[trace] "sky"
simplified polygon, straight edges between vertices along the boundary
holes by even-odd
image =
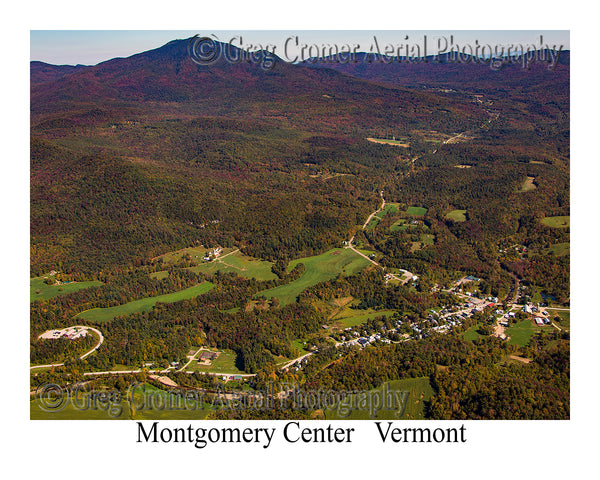
[[[58,65],[92,65],[118,57],[125,57],[159,47],[172,40],[189,38],[195,35],[211,37],[226,43],[231,41],[236,46],[246,48],[251,51],[270,46],[281,59],[288,61],[302,60],[315,54],[323,44],[354,47],[358,45],[358,51],[366,51],[391,45],[395,52],[407,44],[411,47],[417,45],[422,49],[426,36],[428,53],[433,54],[444,48],[475,48],[479,45],[509,45],[562,46],[563,50],[569,49],[570,35],[568,30],[490,30],[486,31],[464,30],[354,30],[289,30],[285,31],[271,30],[205,30],[30,30],[30,59]]]

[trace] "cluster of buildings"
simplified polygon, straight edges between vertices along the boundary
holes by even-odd
[[[86,328],[80,327],[70,327],[60,330],[50,330],[43,333],[38,338],[45,339],[54,339],[63,338],[73,340],[83,337],[87,336],[88,332]]]
[[[220,255],[222,251],[222,247],[215,247],[207,252],[206,256],[202,258],[205,261],[211,261],[216,258]]]
[[[522,307],[522,312],[532,315],[535,322],[538,326],[549,325],[551,322],[548,317],[548,313],[544,310],[540,310],[539,306],[535,306],[531,304],[527,304]]]

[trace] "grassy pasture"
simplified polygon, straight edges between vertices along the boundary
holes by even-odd
[[[75,317],[80,317],[91,321],[100,322],[105,322],[111,320],[117,316],[148,311],[152,309],[156,303],[173,303],[178,301],[195,297],[211,290],[215,286],[210,282],[205,282],[177,292],[151,297],[141,299],[117,306],[105,308],[94,308],[80,313]]]
[[[160,271],[156,272],[150,273],[150,278],[162,280],[161,279],[167,278],[169,276],[169,272],[167,271]]]
[[[67,294],[90,287],[103,285],[103,283],[99,281],[77,282],[64,283],[59,285],[48,285],[44,283],[44,277],[35,277],[30,279],[30,302],[33,302],[37,300],[43,300]],[[40,293],[37,293],[38,289]]]
[[[511,337],[509,341],[510,344],[514,344],[520,346],[526,346],[529,342],[532,336],[536,333],[544,329],[544,327],[539,327],[530,319],[526,319],[514,325],[509,327],[505,332],[507,336]]]
[[[298,263],[304,263],[306,270],[298,279],[288,284],[259,292],[257,296],[264,296],[268,298],[276,297],[280,299],[282,305],[286,305],[295,302],[298,294],[307,288],[321,282],[334,278],[339,274],[350,276],[355,274],[370,264],[368,260],[355,253],[350,249],[342,249],[338,248],[329,251],[317,256],[301,258],[291,261],[288,267],[288,271],[291,271]]]
[[[466,221],[466,210],[454,210],[446,214],[445,218],[452,220],[456,222],[462,222]]]
[[[128,395],[122,395],[120,400],[113,400],[112,405],[108,402],[102,403],[97,400],[88,400],[83,396],[78,399],[78,404],[70,400],[63,407],[53,411],[47,412],[43,410],[39,399],[33,398],[30,402],[30,419],[35,420],[169,420],[203,419],[214,409],[208,404],[198,405],[194,399],[188,400],[186,405],[172,393],[157,388],[150,384],[142,384],[133,391],[133,406],[129,402]],[[109,411],[113,411],[113,415],[109,415]]]
[[[406,212],[408,215],[419,216],[423,216],[427,213],[428,209],[423,207],[422,207],[411,206],[407,208]]]
[[[570,216],[553,216],[551,217],[546,217],[541,220],[543,224],[549,227],[554,228],[565,228],[570,227]]]
[[[570,311],[557,310],[553,310],[549,308],[546,309],[549,315],[549,318],[553,321],[554,317],[558,315],[561,317],[561,321],[557,324],[561,329],[570,330]]]
[[[297,349],[301,356],[305,354],[310,352],[308,351],[310,350],[306,350],[304,343],[304,340],[300,339],[295,339],[297,340],[292,341],[291,344],[293,348]]]
[[[351,327],[363,324],[369,320],[381,316],[389,317],[396,313],[392,310],[382,310],[378,311],[373,309],[361,310],[352,309],[347,306],[332,319],[333,325],[338,325],[344,328]]]
[[[387,382],[388,391],[394,390],[400,392],[407,391],[409,392],[404,413],[401,417],[397,417],[397,410],[386,410],[382,409],[377,412],[374,417],[370,416],[368,409],[355,409],[346,416],[344,411],[339,409],[331,409],[325,410],[325,415],[328,420],[396,420],[400,418],[404,420],[409,419],[425,419],[424,403],[430,400],[434,392],[430,384],[428,376],[419,378],[409,378]],[[370,392],[382,391],[382,385],[380,387],[370,390]]]
[[[547,249],[544,249],[545,253],[552,253],[556,256],[559,257],[565,255],[569,255],[570,253],[570,244],[569,242],[565,242],[563,243],[559,243],[552,245]]]
[[[224,258],[218,258],[210,262],[205,262],[195,267],[189,269],[195,272],[211,275],[219,271],[225,273],[234,273],[239,276],[250,279],[255,278],[258,280],[273,280],[278,277],[272,271],[272,262],[259,260],[245,255],[238,251]]]
[[[390,226],[390,230],[391,232],[400,231],[408,229],[411,225],[408,224],[406,219],[400,219]]]
[[[211,249],[204,247],[188,247],[180,250],[166,253],[156,258],[157,259],[162,259],[164,264],[172,264],[176,263],[182,259],[186,256],[188,256],[194,261],[201,262],[203,257],[205,257]],[[220,257],[222,257],[236,250],[236,248],[224,248],[221,252]]]
[[[464,339],[465,340],[470,341],[474,341],[484,337],[481,335],[476,331],[479,327],[479,325],[474,325],[467,330],[462,334]]]

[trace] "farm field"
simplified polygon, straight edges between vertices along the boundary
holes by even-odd
[[[549,313],[549,318],[553,321],[554,317],[558,315],[562,320],[559,322],[555,322],[561,329],[570,330],[570,311],[554,310],[549,308],[545,310]]]
[[[150,384],[144,384],[137,387],[133,394],[134,406],[130,405],[127,395],[123,395],[121,400],[111,407],[106,404],[102,405],[98,404],[97,407],[79,408],[69,400],[64,406],[53,411],[47,412],[42,409],[40,400],[35,398],[30,401],[30,420],[167,420],[204,419],[213,409],[207,404],[197,408],[193,401],[188,401],[189,408],[185,409],[181,407],[177,409],[177,400],[173,394],[157,388]],[[167,409],[160,402],[171,397],[170,404],[175,408]],[[150,400],[144,403],[143,394],[150,395]],[[85,407],[85,400],[81,399],[82,406]],[[112,407],[113,415],[108,414]]]
[[[526,319],[510,327],[505,331],[506,335],[510,337],[509,343],[517,345],[522,347],[527,345],[534,334],[540,331],[544,330],[544,327],[539,327],[534,324],[532,320]]]
[[[207,255],[210,249],[203,247],[188,247],[177,251],[171,252],[166,253],[155,258],[152,260],[162,259],[164,264],[172,264],[176,263],[184,258],[184,257],[189,256],[192,260],[197,261],[201,261],[203,257]],[[234,251],[236,248],[226,248],[221,251],[221,256],[223,256]]]
[[[408,224],[406,219],[400,219],[390,226],[390,231],[392,232],[404,230],[408,229],[411,225]]]
[[[211,290],[215,286],[210,282],[205,282],[180,291],[168,294],[136,300],[119,306],[104,308],[95,308],[80,313],[76,316],[90,321],[101,322],[109,321],[117,316],[147,311],[151,310],[154,305],[159,302],[164,303],[173,303],[178,301],[195,297]]]
[[[217,272],[234,273],[239,276],[250,279],[254,278],[258,280],[273,280],[278,277],[272,271],[272,262],[260,260],[247,256],[238,251],[222,259],[218,258],[210,262],[205,262],[195,267],[190,267],[191,270],[197,273],[209,274],[213,274]]]
[[[570,216],[553,216],[551,217],[546,217],[541,220],[543,224],[549,227],[554,228],[565,228],[570,227]]]
[[[447,213],[445,217],[456,222],[462,222],[466,221],[466,210],[454,210],[448,213]]]
[[[339,274],[350,276],[355,274],[370,264],[368,260],[355,253],[350,249],[333,249],[320,255],[293,260],[288,267],[288,271],[291,271],[298,263],[304,263],[306,270],[298,279],[288,284],[259,292],[257,296],[263,295],[268,298],[278,297],[282,305],[286,305],[295,302],[298,295],[305,289],[318,283],[334,278]]]
[[[58,296],[65,295],[76,291],[95,286],[101,286],[103,283],[99,281],[77,282],[64,283],[59,285],[48,285],[44,283],[44,277],[35,277],[30,279],[30,302],[33,302],[37,300],[44,300]]]
[[[65,406],[61,408],[47,412],[43,410],[42,405],[39,399],[32,399],[30,402],[30,419],[33,420],[127,420],[131,419],[129,404],[123,401],[121,414],[113,418],[105,409],[95,409],[89,408],[84,410],[75,407],[71,402],[67,402]]]
[[[407,208],[406,212],[408,215],[419,216],[423,216],[427,213],[428,209],[423,207],[422,207],[411,206]]]
[[[546,253],[552,253],[556,256],[559,257],[565,255],[569,255],[570,253],[570,243],[568,242],[562,242],[564,243],[559,243],[552,245],[548,248],[543,251]]]
[[[371,309],[363,310],[357,310],[346,307],[331,320],[336,325],[340,325],[345,328],[347,327],[351,327],[363,324],[370,319],[378,317],[382,315],[388,317],[396,312],[392,310],[379,310],[379,311]]]
[[[388,390],[403,391],[409,391],[405,412],[400,419],[425,419],[425,414],[424,403],[429,401],[434,392],[430,384],[429,377],[409,378],[387,382]],[[325,410],[325,415],[328,420],[397,420],[396,411],[384,410],[382,409],[372,418],[368,410],[356,410],[351,412],[346,416],[340,414],[339,410]],[[370,392],[381,391],[382,387],[380,387],[370,390]]]
[[[169,272],[167,271],[160,271],[156,272],[150,273],[150,278],[162,280],[161,279],[167,278],[169,276]]]

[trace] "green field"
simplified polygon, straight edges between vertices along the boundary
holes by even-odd
[[[178,301],[195,297],[211,290],[215,286],[210,282],[204,282],[194,286],[174,293],[166,294],[154,297],[150,297],[130,302],[119,306],[104,308],[94,308],[80,313],[75,317],[80,317],[92,321],[99,322],[103,322],[111,320],[117,316],[147,311],[151,310],[154,305],[159,302],[164,303],[173,303]]]
[[[331,320],[334,324],[339,325],[345,328],[360,325],[365,323],[370,319],[382,316],[389,317],[396,312],[392,310],[383,310],[377,311],[372,309],[362,310],[352,309],[347,306]]]
[[[288,271],[291,271],[298,263],[304,263],[306,270],[298,279],[288,284],[259,292],[256,296],[264,296],[268,298],[276,297],[280,299],[281,305],[286,305],[295,302],[298,295],[305,289],[318,283],[335,278],[338,274],[342,274],[346,276],[354,275],[371,263],[367,260],[349,249],[339,249],[333,249],[321,255],[293,260],[288,267]]]
[[[30,302],[42,299],[44,300],[58,296],[65,295],[76,291],[94,286],[102,285],[103,283],[99,281],[77,282],[64,283],[60,285],[53,285],[51,286],[44,283],[44,277],[36,277],[30,279]]]
[[[169,272],[167,271],[160,271],[156,272],[150,273],[150,278],[162,280],[161,279],[167,278],[169,276]]]
[[[426,246],[434,245],[435,236],[432,234],[422,234],[420,238],[420,241]]]
[[[551,245],[549,248],[545,249],[545,253],[552,253],[556,256],[559,257],[565,255],[569,255],[570,253],[570,244],[569,242],[565,242],[563,243],[559,243]]]
[[[462,334],[464,339],[468,341],[474,341],[483,338],[483,336],[478,333],[477,330],[479,327],[479,325],[474,325],[467,330]]]
[[[454,210],[446,214],[445,218],[452,220],[456,222],[462,222],[466,221],[466,210]]]
[[[411,225],[408,224],[406,219],[400,219],[390,226],[390,231],[393,232],[398,231],[405,230],[411,226]]]
[[[520,346],[526,346],[529,342],[532,336],[536,333],[543,330],[545,327],[538,327],[531,319],[526,319],[508,328],[505,332],[507,336],[511,337],[508,343]]]
[[[427,213],[428,209],[423,207],[422,207],[411,206],[407,208],[406,213],[410,215],[417,216],[423,216]]]
[[[552,228],[565,228],[570,227],[570,216],[555,216],[551,217],[546,217],[541,220],[543,224]]]
[[[188,255],[193,261],[201,261],[204,256],[206,256],[210,249],[203,247],[189,247],[176,251],[166,253],[156,258],[162,260],[164,264],[172,264],[176,263],[181,260]],[[229,253],[235,250],[234,248],[228,248],[221,251],[221,256]]]
[[[369,223],[366,227],[367,230],[370,230],[374,228],[385,215],[390,214],[399,213],[399,203],[386,203],[386,204],[383,210],[379,212],[375,215],[373,217]]]
[[[293,348],[297,349],[300,353],[300,355],[304,355],[310,351],[305,349],[304,340],[300,339],[295,339],[291,344]]]
[[[425,419],[424,402],[429,401],[434,392],[430,384],[428,376],[419,378],[409,378],[387,382],[388,390],[403,391],[408,391],[409,393],[404,414],[398,418],[396,410],[380,410],[374,417],[370,416],[370,412],[365,409],[356,409],[346,416],[338,410],[326,410],[325,413],[327,420],[396,420],[400,418],[404,420],[409,419]],[[382,391],[382,386],[369,391],[371,392]]]
[[[195,267],[189,269],[197,273],[213,274],[218,271],[227,273],[232,272],[239,276],[250,279],[254,278],[258,280],[273,280],[278,277],[272,271],[272,262],[259,260],[245,255],[238,251],[222,259],[218,258],[210,262],[205,262]]]
[[[545,310],[549,313],[549,318],[553,321],[554,317],[558,315],[561,317],[561,322],[555,322],[561,329],[570,330],[570,311],[563,311],[548,309]]]
[[[133,409],[130,404],[126,392],[122,392],[121,399],[103,403],[90,401],[86,402],[85,397],[78,398],[78,403],[70,400],[65,403],[64,407],[47,412],[42,409],[40,400],[34,397],[30,402],[30,419],[35,420],[168,420],[204,419],[213,409],[209,404],[200,405],[194,400],[188,401],[189,408],[185,408],[183,403],[178,403],[177,399],[173,394],[157,388],[149,384],[137,386],[133,392]],[[167,408],[162,402],[166,399]]]
[[[188,370],[211,373],[228,374],[235,375],[244,373],[235,366],[236,358],[236,354],[228,351],[226,352],[221,352],[217,358],[212,362],[210,366],[201,365],[195,360],[185,369]]]

